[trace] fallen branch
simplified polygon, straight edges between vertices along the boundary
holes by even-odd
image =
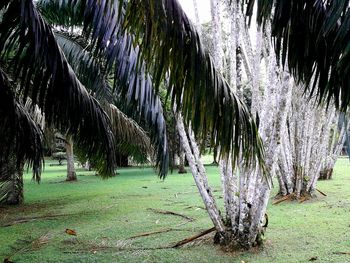
[[[152,211],[154,211],[152,212],[163,214],[178,216],[188,220],[189,221],[194,221],[195,219],[185,215],[170,211],[157,209],[151,208],[146,209]]]
[[[299,200],[299,203],[302,203],[308,200],[309,200],[309,198],[305,196],[303,198],[302,196]]]
[[[136,238],[148,236],[157,234],[164,233],[172,231],[174,231],[177,229],[167,228],[169,229],[165,229],[156,231],[148,232],[140,234],[127,238],[127,240],[134,239]]]
[[[197,239],[210,233],[215,231],[216,230],[214,226],[213,228],[211,228],[200,233],[196,235],[182,240],[176,243],[175,245],[171,246],[171,248],[178,248]]]
[[[318,189],[316,189],[321,195],[326,196],[328,196],[326,194]]]
[[[333,252],[333,254],[344,255],[350,255],[350,252]]]
[[[273,202],[273,205],[276,205],[285,201],[291,198],[291,195],[287,195]]]
[[[195,208],[196,210],[203,209],[201,210],[206,210],[206,208],[199,206],[189,206],[184,208],[185,209],[191,209]]]
[[[11,222],[1,225],[1,227],[6,227],[13,226],[13,225],[25,223],[35,221],[40,219],[53,220],[57,218],[58,217],[67,216],[71,216],[68,214],[69,215],[63,214],[59,214],[55,215],[49,215],[39,216],[24,218],[17,219]]]
[[[138,251],[153,250],[172,249],[172,246],[156,247],[138,247],[132,248],[134,247],[128,248],[119,248],[111,246],[104,246],[100,247],[97,247],[87,250],[66,251],[61,252],[67,254],[86,254],[86,252],[96,253],[100,251],[110,250],[125,251]]]
[[[194,191],[188,191],[186,192],[180,192],[173,194],[177,197],[179,195],[193,194],[198,192]]]

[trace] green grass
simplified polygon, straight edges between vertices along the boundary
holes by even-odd
[[[0,208],[0,226],[21,218],[50,215],[62,215],[55,218],[40,218],[34,221],[0,228],[0,261],[12,254],[11,259],[15,262],[242,262],[306,262],[313,257],[318,257],[317,262],[350,262],[350,255],[338,255],[333,252],[350,252],[350,172],[348,160],[342,159],[337,163],[333,180],[320,182],[317,187],[328,195],[301,204],[285,202],[275,206],[270,204],[268,208],[269,224],[264,248],[248,253],[227,254],[209,241],[179,249],[151,249],[168,245],[212,227],[210,221],[205,211],[199,208],[203,206],[190,174],[182,175],[172,174],[164,181],[159,180],[152,169],[131,168],[119,170],[120,176],[107,180],[102,180],[89,172],[78,170],[78,183],[69,183],[63,182],[65,178],[65,167],[47,166],[40,185],[31,181],[29,174],[25,180],[25,204],[19,207],[7,208]],[[153,213],[147,208],[154,208],[173,211],[193,217],[195,221],[187,223],[185,219],[176,216]],[[207,167],[211,184],[216,191],[220,189],[217,167]],[[137,234],[159,230],[176,227],[176,231],[132,239],[127,239]],[[65,228],[75,229],[78,234],[77,238],[64,233]]]

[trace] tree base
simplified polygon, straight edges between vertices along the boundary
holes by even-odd
[[[184,166],[179,166],[178,174],[186,174],[187,172],[187,171]]]
[[[7,199],[2,201],[1,203],[0,201],[0,205],[9,206],[15,206],[23,204],[24,198],[22,197],[17,197],[13,198],[7,198]]]
[[[77,177],[75,172],[73,173],[68,175],[66,179],[67,182],[72,182],[77,181]]]
[[[320,172],[319,180],[331,180],[332,178],[333,173],[333,169],[326,169]]]
[[[210,164],[213,166],[219,166],[219,163],[216,161],[214,161]]]
[[[249,237],[245,236],[241,236],[233,234],[232,231],[227,231],[225,232],[216,232],[215,236],[214,237],[214,244],[217,244],[221,246],[224,250],[228,252],[241,251],[246,251],[256,247],[259,247],[263,245],[263,235],[264,235],[263,231],[257,234],[256,240],[254,242],[250,242],[247,238]]]
[[[274,205],[280,204],[280,203],[288,201],[297,201],[300,203],[302,203],[306,201],[316,197],[317,196],[313,193],[306,192],[302,192],[299,197],[297,195],[294,191],[293,193],[285,195],[284,195],[280,193],[275,196],[273,204]]]

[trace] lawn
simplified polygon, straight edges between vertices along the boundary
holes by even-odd
[[[211,223],[204,209],[191,174],[180,175],[171,173],[165,181],[159,180],[151,168],[137,168],[121,169],[117,177],[103,181],[92,172],[78,170],[78,183],[65,183],[65,166],[51,166],[48,160],[40,185],[32,182],[28,174],[25,179],[25,204],[19,207],[7,208],[0,208],[0,261],[9,256],[15,262],[204,262],[308,262],[312,257],[317,262],[350,262],[350,254],[338,254],[338,252],[350,252],[350,177],[349,160],[342,159],[337,162],[333,180],[319,182],[318,188],[327,194],[301,204],[289,202],[268,206],[269,224],[264,247],[247,253],[240,252],[228,254],[207,240],[177,249],[167,247],[185,238],[196,234],[211,227]],[[220,183],[217,167],[207,166],[209,178],[216,195],[220,194]],[[161,214],[152,209],[172,211],[193,218],[192,222],[177,215]],[[167,230],[166,232],[141,237],[133,237],[143,233]],[[64,232],[67,228],[76,230],[77,236],[70,236]]]

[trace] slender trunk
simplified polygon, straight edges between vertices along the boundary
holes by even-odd
[[[23,172],[24,164],[20,164],[18,167],[16,155],[14,153],[10,153],[6,160],[2,160],[0,168],[0,204],[5,205],[17,205],[22,204],[24,200],[23,189]]]
[[[178,173],[181,174],[186,174],[187,172],[187,170],[185,168],[185,154],[183,150],[181,150],[179,154],[179,158]]]
[[[328,180],[332,179],[333,173],[334,168],[336,161],[341,153],[344,144],[346,139],[346,130],[349,130],[350,126],[350,122],[348,122],[346,127],[346,123],[343,124],[339,132],[335,129],[333,130],[331,143],[330,143],[327,154],[325,158],[324,166],[322,168],[319,179],[324,180]],[[339,114],[336,114],[336,117],[339,117]],[[335,118],[336,121],[339,118]]]
[[[285,128],[287,132],[282,138],[282,144],[281,151],[279,155],[278,166],[278,180],[280,188],[279,194],[283,196],[289,195],[293,195],[297,198],[313,196],[316,189],[317,182],[322,171],[323,164],[327,163],[327,153],[331,139],[331,131],[335,116],[334,106],[330,105],[327,110],[323,107],[316,107],[317,103],[316,98],[305,98],[304,88],[293,84],[293,89],[292,109],[289,114]]]
[[[201,31],[201,27],[199,15],[198,9],[197,0],[193,0],[194,9],[195,13],[195,19],[196,27],[199,35],[200,37],[202,33]]]
[[[223,53],[222,36],[221,15],[221,7],[220,0],[210,0],[211,14],[212,21],[213,39],[213,58],[215,66],[218,71],[222,73],[223,69]]]
[[[177,114],[176,121],[176,125],[186,157],[188,161],[191,172],[200,194],[206,207],[208,213],[216,229],[219,233],[224,232],[225,228],[223,221],[216,203],[211,190],[208,184],[204,166],[203,165],[198,158],[199,156],[197,152],[198,148],[197,149],[192,147],[196,144],[187,134],[185,128],[182,116]]]
[[[67,135],[66,138],[65,146],[67,158],[67,176],[66,181],[75,181],[77,180],[74,163],[73,143],[72,137],[69,135]]]

